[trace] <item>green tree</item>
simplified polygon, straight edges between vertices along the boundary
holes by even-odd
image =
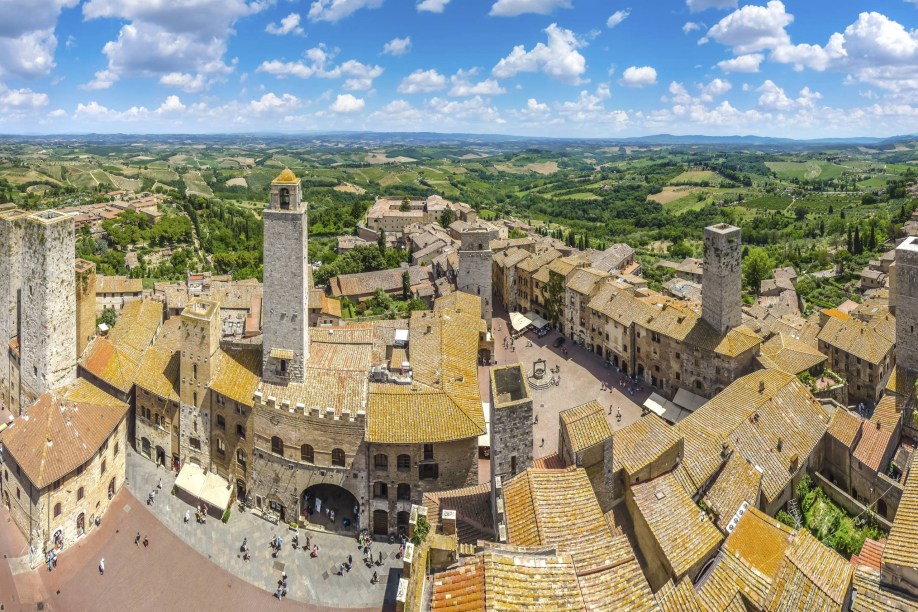
[[[545,301],[546,313],[550,322],[556,327],[561,319],[565,291],[564,282],[564,277],[550,270],[549,275],[549,280],[545,286],[545,292],[546,296]]]
[[[765,249],[757,248],[750,250],[749,255],[743,261],[743,273],[745,282],[755,293],[759,292],[762,281],[770,277],[774,268],[774,264]]]
[[[445,228],[450,226],[454,222],[456,217],[454,212],[452,208],[446,207],[442,213],[439,220],[440,225]]]
[[[402,299],[406,301],[410,299],[411,295],[411,280],[409,271],[405,270],[402,274]]]
[[[114,308],[110,307],[105,307],[100,317],[97,318],[97,325],[101,324],[105,324],[110,328],[114,327],[117,321],[117,312]]]
[[[384,255],[386,250],[386,236],[385,231],[381,228],[378,235],[377,244],[378,249],[381,255]]]

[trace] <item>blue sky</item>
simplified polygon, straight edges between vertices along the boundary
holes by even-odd
[[[756,134],[803,137],[918,133],[918,0],[762,0],[750,3],[732,0],[19,0],[0,1],[0,133],[111,132],[206,132],[340,130],[479,132],[534,135],[615,137],[657,133]]]

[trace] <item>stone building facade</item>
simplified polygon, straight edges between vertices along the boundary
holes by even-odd
[[[481,297],[481,318],[490,324],[492,316],[492,264],[493,254],[490,247],[490,235],[487,229],[481,228],[473,228],[462,232],[460,236],[461,245],[459,251],[459,271],[457,285],[458,290]]]
[[[94,263],[81,259],[77,259],[74,266],[75,276],[76,322],[76,334],[77,338],[76,351],[77,360],[96,333],[96,267]]]
[[[742,324],[741,298],[742,284],[742,249],[740,228],[725,224],[720,224],[704,228],[704,251],[702,285],[702,317],[721,335]]]
[[[76,314],[74,261],[75,243],[74,222],[71,216],[51,211],[43,211],[27,216],[23,231],[23,245],[29,245],[28,253],[22,257],[21,323],[20,334],[20,382],[23,406],[29,404],[43,393],[71,382],[76,377]]]
[[[308,236],[306,206],[302,199],[300,180],[289,170],[285,170],[271,184],[270,202],[264,213],[264,287],[263,310],[263,355],[262,376],[273,383],[300,382],[304,381],[305,365],[309,355],[307,306],[309,286]]]

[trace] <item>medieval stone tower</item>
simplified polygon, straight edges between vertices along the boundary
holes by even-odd
[[[76,309],[74,264],[75,230],[72,216],[53,211],[44,211],[28,215],[23,230],[23,243],[22,268],[20,345],[21,353],[20,375],[23,407],[45,392],[71,382],[76,376]]]
[[[76,354],[78,359],[96,333],[96,306],[97,302],[96,283],[96,267],[94,263],[81,259],[77,259],[74,266],[76,289],[76,315],[77,319],[76,328],[77,337]]]
[[[460,236],[459,267],[457,286],[457,290],[481,297],[481,318],[491,324],[492,316],[492,262],[493,254],[490,247],[490,235],[487,229],[481,228],[474,228],[463,231]]]
[[[14,373],[9,358],[9,342],[14,338],[19,336],[19,309],[22,281],[22,231],[24,220],[28,214],[16,208],[0,211],[0,405],[6,409],[19,404],[18,391],[10,391],[18,388],[18,367],[16,371],[16,381],[12,379]]]
[[[918,373],[918,304],[918,237],[908,237],[895,249],[895,277],[896,331],[896,366]]]
[[[222,326],[219,303],[201,299],[194,299],[181,313],[182,347],[180,358],[180,394],[181,406],[180,425],[181,441],[181,457],[198,458],[198,464],[206,467],[210,452],[209,445],[211,423],[208,390],[216,366],[215,362],[222,332]]]
[[[533,435],[532,431],[533,401],[523,366],[519,363],[490,369],[490,413],[491,445],[490,456],[492,489],[495,493],[492,499],[495,526],[500,533],[500,526],[504,524],[502,490],[503,484],[512,477],[532,466],[533,454]]]
[[[718,333],[723,334],[742,323],[741,308],[742,275],[741,260],[742,255],[741,234],[740,228],[726,224],[720,224],[704,228],[704,255],[702,285],[702,316]]]
[[[264,273],[262,378],[268,382],[278,384],[304,381],[305,367],[309,353],[307,312],[309,283],[308,239],[306,205],[302,202],[300,181],[290,169],[286,169],[272,182],[269,206],[264,210]]]

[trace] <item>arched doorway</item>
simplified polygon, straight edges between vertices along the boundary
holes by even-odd
[[[161,446],[157,445],[156,448],[156,463],[165,467],[166,465],[166,455],[165,451]]]
[[[246,500],[246,486],[245,482],[241,479],[237,479],[236,484],[237,488],[236,495],[240,501],[245,502]]]
[[[108,498],[111,499],[115,494],[115,487],[116,481],[114,476],[110,481],[108,489]]]
[[[277,515],[281,524],[287,522],[286,508],[283,504],[276,500],[268,499],[268,507],[270,511]]]
[[[149,439],[145,437],[141,437],[141,454],[148,458],[152,458],[151,453],[151,443]]]
[[[78,537],[82,536],[85,532],[85,513],[80,513],[76,520],[76,532]]]
[[[328,483],[321,483],[309,487],[302,492],[300,499],[300,515],[304,517],[308,523],[322,525],[326,530],[333,531],[351,533],[359,529],[359,505],[357,499],[351,492],[340,486]]]
[[[401,511],[397,513],[397,529],[399,535],[407,537],[408,533],[408,525],[410,517],[410,512],[405,511]]]
[[[883,499],[879,499],[877,502],[877,513],[884,518],[887,518],[887,510],[888,510],[886,501]]]
[[[372,521],[373,533],[375,535],[388,535],[388,511],[379,509],[373,511]]]

